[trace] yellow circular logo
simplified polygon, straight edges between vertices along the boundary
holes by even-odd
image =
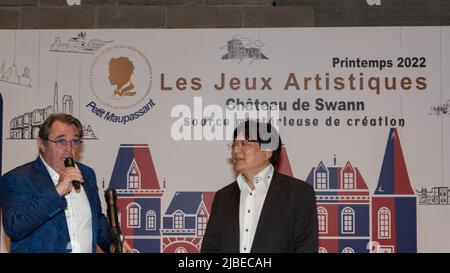
[[[144,54],[137,49],[131,46],[121,45],[116,45],[107,48],[99,53],[92,64],[90,72],[90,82],[91,90],[97,99],[104,104],[115,109],[125,109],[136,106],[144,100],[150,92],[152,83],[152,71],[150,63]]]

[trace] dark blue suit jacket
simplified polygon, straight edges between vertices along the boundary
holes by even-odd
[[[307,252],[314,253],[318,251],[318,223],[315,193],[313,188],[308,184],[300,180],[274,172],[263,206],[252,245],[251,252],[262,253]],[[240,190],[236,181],[216,192],[210,216],[203,239],[201,251],[206,252],[235,253],[239,251],[240,237],[239,224]]]
[[[11,242],[10,247],[10,252],[71,252],[69,235],[66,218],[64,211],[67,206],[65,198],[59,196],[52,179],[39,156],[36,160],[16,168],[3,176],[0,185],[0,205],[3,211],[3,225],[5,232],[10,238]],[[77,163],[84,179],[83,186],[88,198],[91,210],[93,236],[92,249],[95,253],[97,243],[107,253],[111,242],[109,231],[108,220],[102,212],[95,173],[92,169],[85,165]]]

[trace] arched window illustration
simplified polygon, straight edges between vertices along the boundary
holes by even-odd
[[[342,219],[341,217],[342,223],[342,233],[354,233],[354,226],[355,218],[355,214],[353,209],[349,207],[347,207],[343,209],[342,214]]]
[[[187,250],[183,247],[178,247],[177,249],[176,247],[175,253],[187,253]]]
[[[353,189],[355,188],[354,177],[354,173],[352,172],[344,172],[343,188],[346,189]]]
[[[319,189],[317,190],[324,189],[328,189],[328,171],[322,161],[321,161],[317,167],[315,171],[315,189]]]
[[[354,249],[350,247],[345,247],[342,251],[342,253],[355,253]]]
[[[323,247],[319,247],[318,249],[318,253],[328,253],[327,249]]]
[[[381,238],[387,239],[391,238],[391,213],[389,209],[385,207],[378,209],[378,237]]]
[[[347,160],[347,162],[342,172],[342,188],[345,189],[354,189],[356,188],[355,177],[355,171],[351,164]]]
[[[174,215],[174,229],[183,229],[184,227],[184,215],[181,211],[177,210]]]
[[[138,228],[140,227],[140,223],[141,207],[136,203],[130,203],[127,207],[127,227],[132,228]]]
[[[326,209],[322,207],[320,207],[317,209],[318,215],[318,227],[319,233],[327,233],[328,227],[328,214]]]
[[[140,172],[137,165],[135,160],[133,159],[128,172],[128,189],[140,189]]]
[[[156,230],[156,213],[152,210],[148,210],[146,214],[146,230]]]
[[[316,172],[316,189],[326,189],[328,188],[327,183],[327,173],[325,172]]]
[[[23,130],[23,134],[24,138],[28,139],[31,138],[31,132],[29,127],[25,127]]]
[[[440,188],[439,191],[439,204],[448,204],[448,189],[446,188]]]
[[[198,215],[197,216],[197,236],[202,236],[204,235],[207,223],[207,214],[203,207],[202,207]]]

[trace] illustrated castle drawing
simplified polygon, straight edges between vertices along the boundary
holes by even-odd
[[[0,81],[10,83],[27,87],[31,87],[31,69],[27,67],[24,68],[23,72],[19,75],[18,69],[14,61],[11,67],[10,65],[7,69],[3,60],[1,67],[0,65]]]
[[[153,162],[148,145],[132,145],[122,144],[119,149],[109,186],[117,190],[117,206],[120,213],[119,219],[121,224],[121,230],[131,247],[137,252],[146,252],[159,253],[161,250],[161,200],[164,190],[160,185]]]
[[[50,51],[60,52],[75,53],[82,53],[93,54],[99,50],[103,46],[108,43],[114,42],[112,41],[105,41],[98,39],[92,39],[89,41],[87,41],[86,36],[87,36],[85,32],[79,32],[77,37],[73,37],[66,42],[67,43],[62,42],[61,37],[56,37],[54,42],[50,46]]]
[[[431,107],[430,111],[430,115],[443,116],[450,116],[449,106],[450,104],[450,99],[444,103],[439,105],[435,105]]]
[[[201,241],[209,218],[211,206],[214,196],[214,192],[176,192],[163,216],[160,203],[164,193],[164,185],[160,185],[148,145],[130,144],[122,144],[119,149],[109,187],[115,188],[117,192],[117,206],[120,213],[120,218],[122,232],[130,246],[137,252],[192,253],[200,252]]]
[[[233,39],[227,41],[227,53],[222,56],[223,61],[224,60],[233,59],[237,59],[242,61],[244,59],[268,59],[261,51],[261,47],[245,47],[243,43],[243,39],[242,36],[236,35],[231,38]],[[260,44],[259,40],[258,42],[258,46]],[[252,42],[255,43],[257,42]]]
[[[344,166],[336,166],[336,157],[333,166],[326,166],[322,161],[310,170],[306,180],[316,190],[319,231],[319,252],[340,252],[344,253],[365,252],[417,252],[417,198],[411,187],[397,129],[390,129],[377,187],[372,195],[359,168],[347,161]],[[109,187],[116,188],[118,195],[118,205],[122,230],[129,244],[138,252],[191,253],[200,251],[201,242],[207,225],[214,196],[214,192],[189,192],[179,191],[174,194],[168,207],[163,215],[161,205],[165,186],[160,185],[148,144],[122,144],[119,149]],[[276,168],[278,172],[292,176],[292,171],[286,149],[283,145]]]
[[[316,192],[319,228],[319,252],[340,252],[344,253],[363,252],[417,252],[417,198],[411,186],[397,130],[394,128],[390,130],[380,174],[377,186],[372,196],[359,169],[348,162],[343,167],[335,166],[327,166],[321,161],[317,166],[312,168],[305,182],[313,186]]]
[[[415,190],[419,196],[419,205],[450,205],[449,195],[450,189],[447,187],[432,187],[430,192],[426,188],[422,188],[419,192],[419,190]]]
[[[211,208],[215,193],[213,192],[176,192],[170,204],[163,217],[163,230],[162,228],[163,241],[162,252],[167,253],[200,253],[201,241],[205,232],[210,213]]]
[[[72,96],[68,95],[64,95],[62,99],[62,107],[61,112],[59,108],[58,89],[58,84],[59,83],[55,82],[54,87],[54,92],[53,104],[46,107],[45,108],[35,109],[33,111],[24,113],[24,114],[13,118],[10,122],[10,130],[9,139],[38,139],[39,128],[47,118],[50,115],[54,113],[63,113],[73,115],[73,103]],[[97,139],[90,125],[83,125],[83,139]]]

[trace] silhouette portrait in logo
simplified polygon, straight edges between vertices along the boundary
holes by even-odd
[[[126,57],[119,57],[117,58],[111,58],[109,65],[109,80],[112,85],[117,85],[116,89],[113,91],[113,95],[118,97],[127,96],[133,96],[137,93],[134,90],[134,85],[131,81],[131,76],[134,70],[134,66],[132,62]]]

